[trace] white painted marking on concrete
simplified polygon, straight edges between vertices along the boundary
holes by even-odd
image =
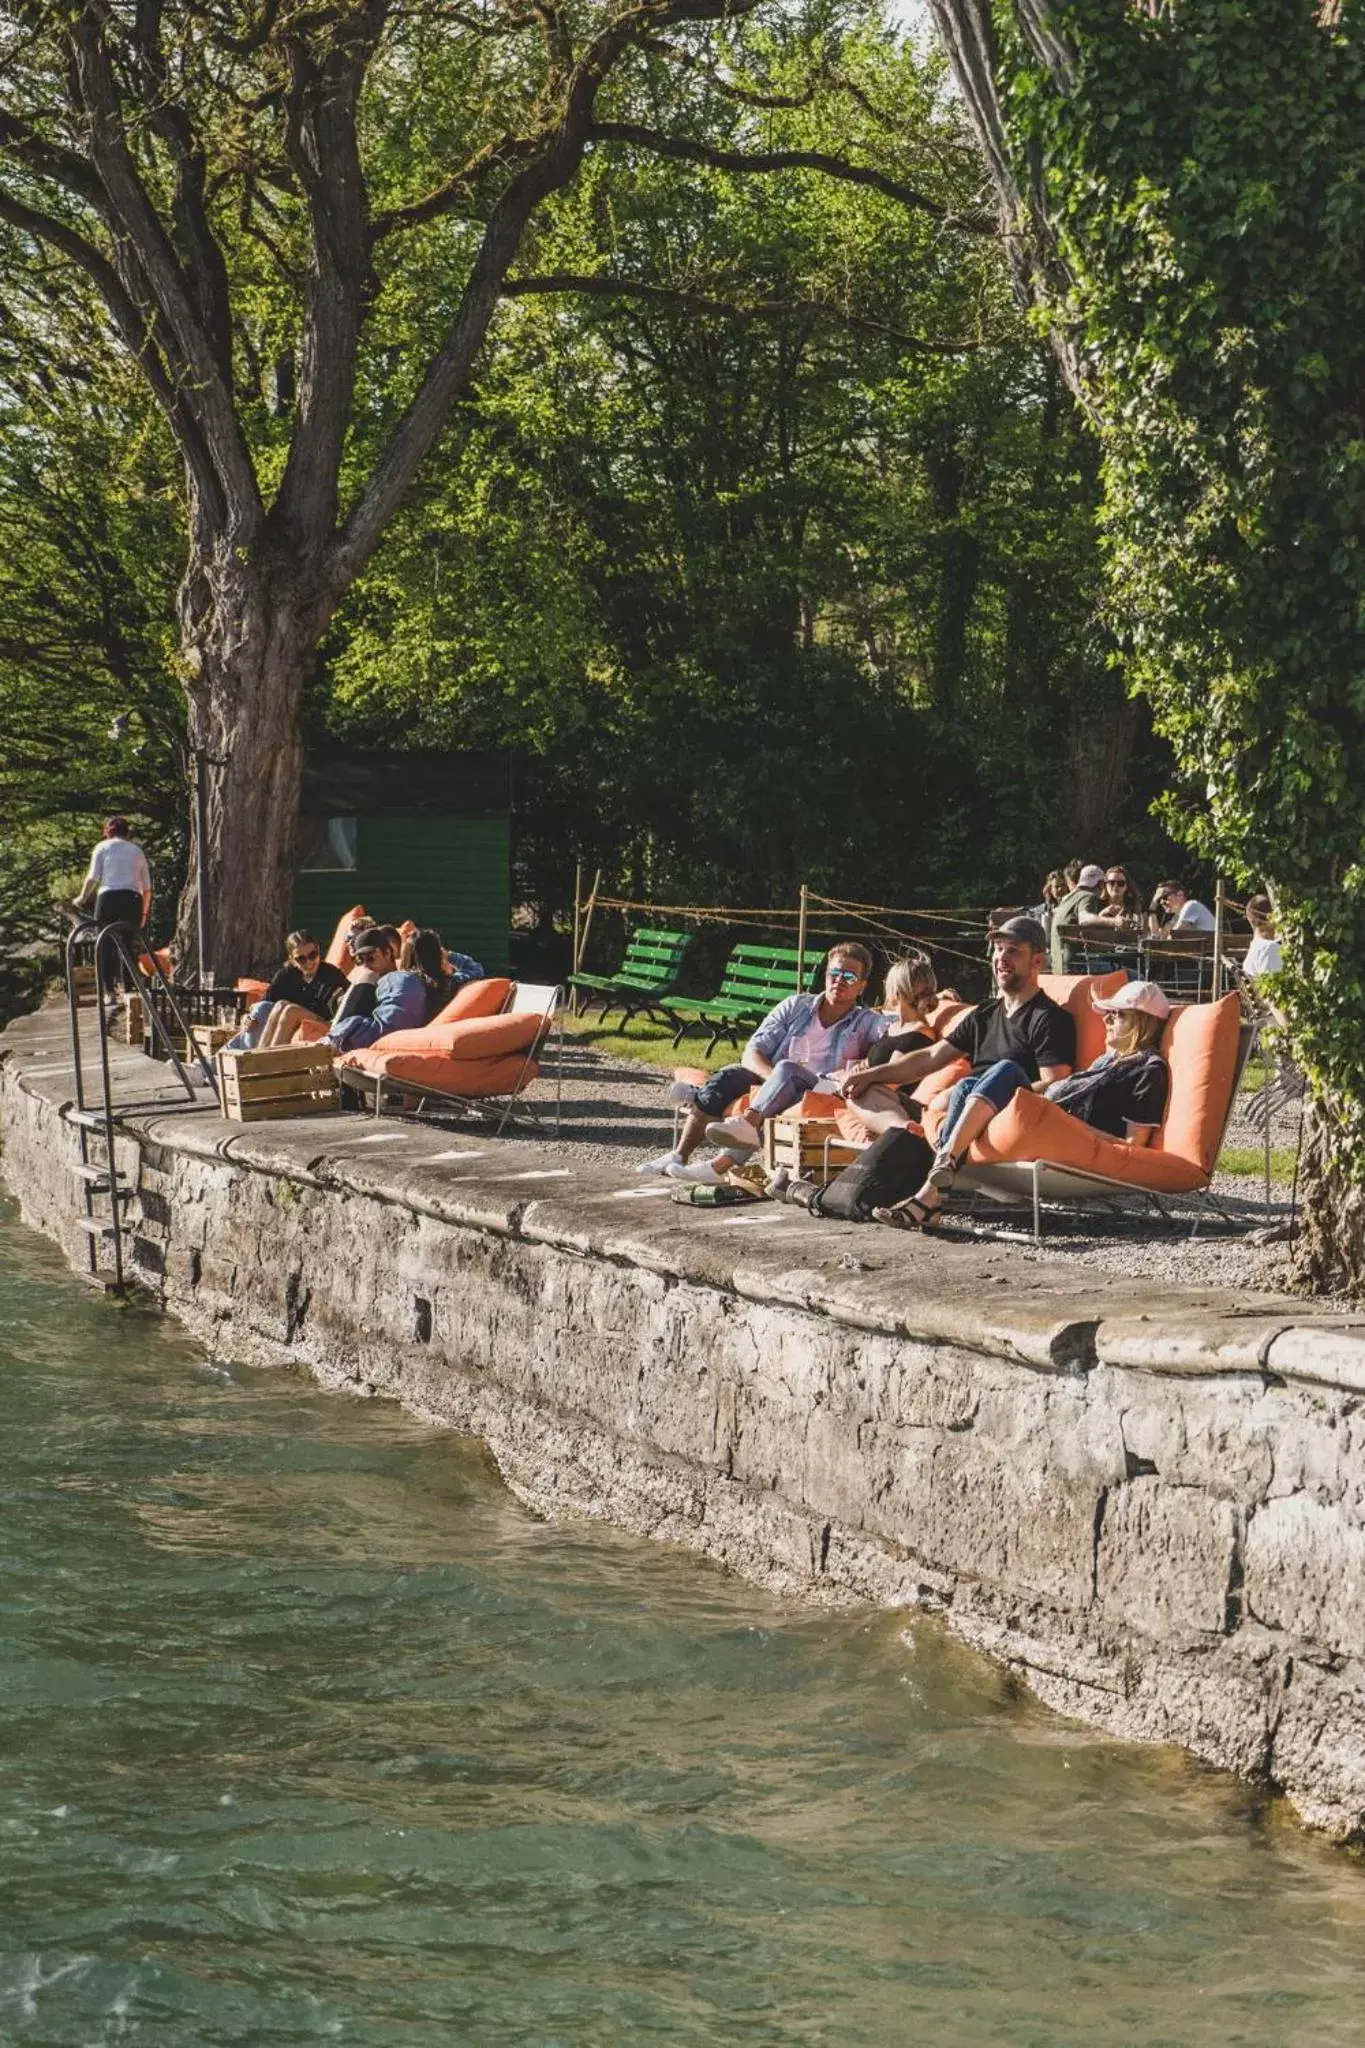
[[[669,1186],[649,1186],[640,1188],[632,1188],[616,1191],[609,1198],[618,1200],[668,1197],[672,1191]]]
[[[517,1173],[506,1177],[518,1180],[541,1180],[553,1178],[573,1177],[573,1169],[557,1169],[555,1170],[533,1170]]]
[[[360,1144],[371,1145],[383,1143],[398,1142],[404,1138],[407,1133],[401,1132],[373,1134],[342,1142],[350,1144]]]
[[[450,1149],[430,1156],[421,1162],[427,1164],[450,1161],[459,1162],[477,1160],[489,1156],[485,1150],[477,1149],[464,1150]]]

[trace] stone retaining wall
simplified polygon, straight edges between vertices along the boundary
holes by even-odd
[[[929,1606],[1053,1705],[1128,1737],[1166,1741],[1288,1793],[1302,1816],[1344,1838],[1365,1828],[1365,1330],[1292,1303],[1104,1286],[996,1247],[954,1246],[811,1220],[779,1209],[702,1214],[641,1200],[602,1173],[538,1183],[535,1148],[338,1119],[240,1128],[206,1112],[148,1110],[129,1120],[120,1157],[139,1188],[130,1258],[135,1276],[220,1355],[303,1366],[325,1383],[381,1395],[488,1443],[510,1485],[545,1511],[576,1510],[697,1549],[753,1579],[807,1596]],[[0,1039],[0,1117],[6,1179],[28,1220],[84,1262],[59,1027],[30,1018]]]

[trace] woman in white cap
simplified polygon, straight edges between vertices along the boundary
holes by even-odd
[[[1160,1037],[1171,1010],[1170,1000],[1156,983],[1135,980],[1122,986],[1110,997],[1092,999],[1105,1018],[1106,1050],[1091,1066],[1054,1084],[1046,1091],[1048,1099],[1097,1130],[1135,1145],[1147,1145],[1163,1121],[1169,1095],[1170,1070],[1159,1050]]]
[[[1106,1050],[1088,1068],[1055,1081],[1043,1091],[1048,1099],[1094,1129],[1135,1146],[1148,1145],[1163,1121],[1169,1096],[1170,1070],[1159,1050],[1160,1037],[1172,1005],[1164,992],[1152,982],[1129,982],[1110,997],[1092,999],[1105,1016]],[[934,1164],[918,1194],[890,1207],[873,1209],[874,1220],[902,1228],[924,1228],[942,1209],[970,1145],[1000,1110],[1000,1104],[983,1095],[968,1103],[945,1140],[941,1134]]]

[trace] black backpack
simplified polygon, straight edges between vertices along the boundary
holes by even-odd
[[[935,1152],[920,1132],[898,1127],[883,1134],[854,1161],[814,1195],[809,1206],[811,1215],[858,1222],[869,1221],[873,1208],[889,1206],[919,1191],[933,1162]]]

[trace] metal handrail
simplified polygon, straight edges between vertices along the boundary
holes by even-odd
[[[122,1293],[124,1287],[121,1200],[115,1145],[117,1119],[109,1057],[106,971],[111,953],[130,979],[149,1020],[154,1039],[158,1036],[190,1103],[195,1101],[195,1090],[157,1004],[152,1001],[153,990],[162,996],[187,1045],[195,1043],[174,991],[153,954],[151,976],[142,971],[143,935],[130,923],[112,923],[102,927],[82,915],[75,920],[64,949],[76,1109],[81,1119],[81,1166],[89,1167],[86,1138],[89,1126],[84,1120],[92,1114],[86,1100],[75,967],[77,948],[93,944],[95,1005],[100,1067],[102,1121],[106,1156],[104,1172],[109,1205],[115,1292]],[[209,1087],[214,1085],[213,1072],[202,1052],[196,1052],[197,1062]],[[89,1212],[90,1182],[86,1181],[87,1221],[94,1222]],[[92,1273],[96,1271],[92,1241]]]

